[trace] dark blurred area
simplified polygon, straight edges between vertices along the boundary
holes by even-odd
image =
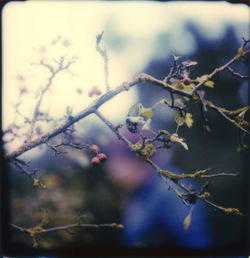
[[[181,147],[170,150],[165,164],[161,161],[163,165],[181,172],[192,172],[203,169],[211,168],[213,172],[239,172],[241,177],[222,177],[211,180],[208,190],[213,195],[208,199],[224,207],[234,207],[243,212],[245,216],[228,215],[208,206],[197,207],[197,220],[201,219],[200,224],[190,224],[190,237],[193,229],[198,225],[197,234],[202,231],[210,240],[204,240],[206,244],[192,247],[192,242],[185,247],[185,238],[178,237],[184,233],[178,233],[175,239],[176,246],[170,241],[171,236],[162,235],[164,226],[160,223],[151,231],[145,227],[146,224],[137,224],[146,235],[136,246],[129,242],[126,229],[108,228],[93,228],[73,229],[71,233],[64,231],[53,232],[39,235],[37,239],[40,248],[47,250],[60,250],[73,248],[77,250],[94,247],[138,247],[147,248],[150,243],[155,247],[162,248],[166,246],[178,253],[183,248],[188,251],[203,248],[207,251],[212,250],[221,254],[229,252],[239,252],[246,253],[248,248],[249,207],[249,164],[249,149],[242,153],[237,152],[238,142],[238,129],[222,117],[211,111],[207,114],[211,130],[210,134],[202,129],[201,114],[197,108],[191,104],[190,108],[194,121],[193,128],[181,127],[179,131],[180,135],[187,140],[189,151]],[[80,215],[82,223],[100,224],[105,223],[128,223],[128,217],[137,215],[129,213],[128,206],[136,197],[143,201],[143,196],[152,202],[146,191],[144,196],[140,190],[152,180],[161,189],[162,185],[158,185],[160,180],[148,165],[141,164],[141,162],[130,163],[134,159],[140,159],[127,150],[125,146],[119,143],[115,137],[93,118],[93,127],[82,141],[97,144],[108,157],[107,162],[99,166],[93,166],[87,162],[83,165],[75,158],[67,156],[52,157],[54,153],[50,150],[42,157],[32,162],[32,166],[38,167],[41,179],[49,188],[45,190],[34,188],[29,179],[11,166],[10,187],[10,199],[11,223],[27,228],[37,225],[41,222],[43,211],[47,211],[48,223],[45,228],[77,223]],[[234,56],[240,46],[232,28],[227,26],[226,32],[221,39],[211,40],[203,37],[197,28],[191,23],[186,23],[186,29],[193,35],[197,47],[192,55],[183,57],[183,60],[188,59],[199,62],[190,75],[191,79],[212,72],[214,68],[219,67],[224,64]],[[223,71],[214,77],[215,89],[206,89],[206,98],[219,106],[229,109],[237,109],[247,104],[249,94],[247,82],[234,76],[228,71]],[[152,60],[143,72],[147,73],[159,79],[163,79],[168,73],[174,60],[169,55],[165,58]],[[155,102],[164,97],[168,98],[168,93],[162,94],[162,90],[146,84],[138,90],[139,102],[146,107],[151,107]],[[11,246],[20,251],[30,249],[33,243],[30,236],[11,228]],[[159,113],[158,119],[154,126],[172,132],[176,127],[175,121],[162,113]],[[237,62],[232,68],[245,75],[249,74],[249,60],[245,64]],[[168,39],[167,32],[159,36],[157,43],[159,48],[163,49],[168,46]],[[82,155],[89,161],[93,155],[86,151],[79,151],[75,156]],[[179,215],[181,223],[187,214],[181,207],[183,214]],[[174,207],[179,200],[174,195],[171,202]],[[152,217],[162,211],[151,208]],[[145,215],[145,223],[151,223],[154,219]],[[153,239],[162,239],[161,243],[155,244]],[[203,182],[198,180],[194,183],[200,187]],[[112,169],[120,172],[120,179],[118,174],[112,173]],[[208,225],[202,225],[203,216]],[[174,219],[175,214],[164,219]],[[129,170],[130,176],[126,175],[126,170]],[[167,188],[161,192],[168,193]],[[112,160],[114,154],[116,159]],[[163,208],[165,199],[163,198]]]

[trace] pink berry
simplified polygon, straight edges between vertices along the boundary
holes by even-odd
[[[77,90],[76,90],[78,94],[82,94],[82,92],[83,92],[81,88],[77,88]]]
[[[91,159],[91,163],[94,165],[98,165],[100,162],[99,158],[98,157],[94,157]]]
[[[98,95],[102,94],[101,93],[101,91],[98,86],[93,86],[92,90],[93,94]]]
[[[95,153],[99,153],[100,150],[98,146],[96,145],[92,145],[91,144],[90,149],[91,152],[97,154]]]
[[[91,90],[88,92],[88,96],[91,97],[92,97],[94,93],[93,90]]]
[[[78,139],[76,139],[72,142],[76,145],[80,145],[81,143],[82,142]]]
[[[187,77],[182,80],[182,81],[184,84],[188,84],[191,83],[191,79]]]
[[[99,153],[101,154],[97,154],[99,155],[97,156],[100,161],[102,162],[107,160],[107,156],[103,153]]]

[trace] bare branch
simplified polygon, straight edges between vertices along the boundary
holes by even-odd
[[[103,35],[104,32],[101,32],[103,33],[97,35],[96,40],[96,49],[101,56],[103,57],[104,63],[104,71],[105,79],[106,91],[108,92],[110,90],[109,79],[108,60],[109,61],[106,48],[105,47],[101,48],[100,45]]]
[[[191,95],[195,95],[193,94],[206,82],[210,79],[216,74],[219,72],[224,70],[227,69],[235,62],[240,58],[244,56],[249,53],[250,53],[250,51],[245,51],[243,50],[245,46],[249,43],[249,40],[244,40],[243,38],[244,42],[240,48],[239,47],[238,54],[235,56],[229,61],[224,65],[218,68],[214,69],[214,71],[210,73],[207,77],[195,86],[191,92]]]
[[[123,228],[123,225],[115,223],[95,224],[84,224],[74,223],[76,224],[72,224],[61,226],[49,228],[43,228],[43,232],[38,232],[41,233],[46,233],[55,231],[66,230],[70,232],[71,233],[70,229],[75,228],[99,228],[103,227],[110,228]],[[11,224],[9,225],[16,229],[22,232],[30,233],[29,229],[25,228],[22,227],[14,224]]]
[[[248,76],[240,75],[242,74],[235,72],[229,65],[227,68],[233,75],[242,79],[247,79],[247,81],[250,77]]]

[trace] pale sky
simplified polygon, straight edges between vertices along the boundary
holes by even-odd
[[[248,37],[249,8],[244,5],[234,5],[224,2],[171,2],[167,3],[136,1],[127,2],[77,1],[28,1],[24,2],[10,2],[4,7],[2,15],[3,63],[3,130],[14,121],[20,123],[14,113],[13,104],[20,100],[18,96],[19,87],[24,87],[28,90],[28,94],[23,94],[20,109],[27,116],[32,115],[32,107],[36,102],[35,96],[46,83],[48,76],[46,69],[34,64],[39,62],[42,57],[52,64],[54,59],[58,60],[62,56],[66,56],[66,58],[77,57],[77,62],[70,67],[75,76],[64,71],[56,78],[41,107],[43,111],[49,111],[52,117],[59,118],[65,114],[66,107],[71,106],[74,115],[94,100],[86,95],[93,85],[98,85],[103,92],[105,87],[104,79],[103,60],[96,51],[95,46],[96,35],[103,31],[107,24],[111,25],[113,33],[119,37],[123,36],[130,39],[129,43],[119,52],[108,49],[109,59],[109,76],[111,87],[114,88],[143,70],[154,55],[161,57],[167,56],[171,53],[155,53],[154,43],[157,36],[164,31],[177,31],[171,34],[172,49],[184,55],[194,51],[195,43],[191,34],[183,29],[183,23],[187,20],[198,21],[202,29],[202,33],[209,38],[217,38],[223,35],[226,24],[247,24],[244,31],[235,31],[240,40],[242,36]],[[121,114],[126,115],[129,108],[136,100],[136,89],[123,95],[109,102],[102,111],[109,114],[110,118],[116,120],[120,118]],[[16,78],[20,75],[25,78],[24,82]],[[82,90],[82,94],[77,93],[78,88]],[[39,53],[42,48],[45,52]]]

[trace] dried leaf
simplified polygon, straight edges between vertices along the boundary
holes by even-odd
[[[171,102],[169,100],[165,99],[161,99],[160,102],[161,103],[171,105]]]
[[[201,82],[208,79],[209,75],[207,74],[205,74],[199,77],[197,77],[195,81],[200,82]]]
[[[186,150],[188,150],[188,146],[187,145],[184,141],[182,137],[181,139],[177,134],[172,134],[170,138],[171,141],[173,142],[177,142],[181,144]]]
[[[178,125],[180,126],[184,124],[186,120],[185,117],[186,116],[184,116],[178,111],[176,111],[176,113],[174,115],[175,120]]]
[[[146,108],[142,106],[144,105],[140,104],[139,105],[139,115],[141,115],[148,118],[149,119],[151,119],[154,113],[154,108]]]
[[[151,128],[151,124],[150,126],[152,119],[148,119],[142,128],[142,130],[151,130],[149,131],[153,130]]]
[[[184,219],[184,231],[186,232],[188,229],[190,225],[191,221],[191,213],[187,214],[189,215]]]
[[[198,62],[196,61],[185,61],[181,63],[183,64],[183,65],[188,67],[189,66],[193,66],[198,64]]]
[[[204,85],[211,88],[214,88],[214,82],[210,80],[209,80],[205,82]]]
[[[210,133],[211,131],[211,130],[208,124],[206,123],[203,124],[203,129]]]
[[[173,53],[172,57],[173,56],[175,61],[177,61],[182,57],[180,56],[175,56]]]
[[[145,123],[144,119],[140,116],[132,116],[128,118],[132,123],[139,123],[144,124]]]
[[[187,113],[185,117],[185,122],[186,124],[189,128],[192,127],[193,122],[192,115],[191,113]]]
[[[168,135],[168,136],[172,135],[166,130],[160,130],[159,133]]]
[[[129,116],[135,115],[136,111],[137,113],[138,104],[136,104],[138,103],[134,104],[129,108],[128,115]]]
[[[195,81],[200,82],[204,81],[205,80],[209,80],[205,82],[204,85],[211,88],[214,88],[214,82],[210,80],[207,79],[209,79],[209,75],[207,74],[202,75],[201,77],[197,77]]]

